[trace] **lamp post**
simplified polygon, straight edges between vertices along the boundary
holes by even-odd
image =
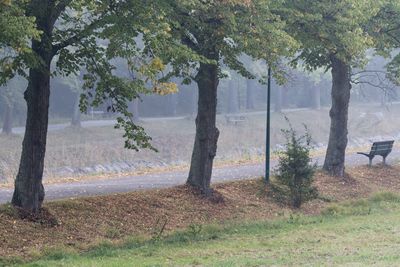
[[[271,106],[271,67],[268,67],[268,73],[267,94],[267,108],[266,129],[266,142],[265,161],[265,183],[269,183],[270,177],[270,136]]]

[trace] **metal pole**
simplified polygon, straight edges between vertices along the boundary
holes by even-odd
[[[266,139],[265,168],[265,183],[269,183],[270,177],[270,135],[271,107],[271,69],[269,66],[268,71],[268,75],[267,96],[267,111],[266,132]]]

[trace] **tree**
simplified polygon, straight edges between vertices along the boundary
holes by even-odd
[[[253,110],[255,107],[255,100],[256,84],[256,80],[254,79],[247,79],[246,82],[246,108],[249,110]]]
[[[39,38],[32,39],[31,50],[33,51],[34,59],[24,57],[20,52],[14,62],[21,69],[24,64],[29,66],[28,85],[24,95],[27,103],[27,117],[19,170],[16,178],[12,204],[34,214],[40,210],[45,195],[42,181],[47,137],[50,79],[51,74],[65,76],[78,73],[81,69],[85,69],[84,82],[85,91],[81,98],[81,109],[84,110],[90,105],[98,106],[107,100],[110,109],[120,114],[116,127],[125,129],[126,147],[131,149],[152,148],[150,143],[151,139],[142,128],[134,123],[129,112],[127,103],[137,97],[140,92],[147,92],[146,81],[154,82],[152,90],[159,93],[175,89],[171,84],[156,81],[164,66],[158,55],[162,51],[179,54],[176,42],[169,42],[168,25],[158,7],[158,1],[114,1],[102,0],[98,1],[62,0],[34,0],[20,3],[20,9],[30,17],[41,34]],[[111,63],[114,58],[126,58],[127,66],[142,74],[131,80],[114,75],[115,66]],[[56,70],[52,73],[51,64],[57,55]],[[142,63],[139,67],[132,60],[133,56]],[[137,43],[144,44],[140,49]],[[103,45],[108,41],[108,46]]]
[[[283,91],[282,93],[283,88],[278,87],[274,90],[275,96],[275,101],[274,111],[278,113],[281,113],[282,111],[283,102],[282,98]]]
[[[31,38],[35,39],[39,38],[40,33],[35,26],[35,18],[26,16],[23,9],[18,6],[13,2],[8,0],[0,0],[0,80],[0,85],[4,85],[8,80],[14,76],[16,72],[22,73],[22,71],[26,66],[23,60],[31,57],[31,51],[28,40]]]
[[[318,195],[317,189],[312,184],[314,179],[314,175],[317,167],[317,163],[312,163],[312,158],[310,157],[311,143],[312,140],[307,128],[305,126],[305,134],[300,136],[297,133],[293,128],[288,119],[286,118],[290,128],[282,131],[286,139],[285,150],[278,153],[279,157],[276,179],[272,185],[272,190],[278,193],[277,197],[282,198],[287,198],[291,206],[295,208],[300,208],[303,203],[314,198]]]
[[[345,172],[345,153],[347,145],[348,123],[348,113],[351,85],[351,68],[365,64],[365,53],[367,49],[375,47],[374,38],[365,30],[364,25],[377,15],[381,7],[381,1],[364,0],[316,1],[307,0],[297,1],[286,1],[287,9],[285,14],[288,24],[289,30],[301,44],[301,50],[299,55],[293,62],[303,61],[309,71],[322,67],[332,72],[332,106],[330,112],[331,124],[327,151],[323,168],[332,175],[344,177]]]
[[[73,127],[80,128],[81,126],[81,117],[80,102],[81,96],[83,92],[83,72],[81,71],[78,75],[74,74],[70,74],[70,75],[61,79],[61,82],[67,86],[72,91],[74,95],[73,109],[72,111],[71,126]]]
[[[400,53],[397,52],[400,47],[400,4],[396,1],[386,1],[384,7],[380,11],[374,18],[367,26],[368,30],[375,36],[378,41],[377,48],[378,52],[382,55],[386,57],[391,57],[394,48],[398,55],[393,56],[392,60],[387,66],[387,76],[392,82],[398,86],[400,85]]]
[[[210,186],[214,156],[216,156],[219,133],[216,122],[217,91],[221,75],[221,66],[235,70],[242,75],[248,78],[255,78],[252,74],[248,72],[243,64],[239,59],[241,55],[245,53],[254,58],[267,59],[271,66],[276,62],[280,55],[285,55],[292,51],[290,48],[294,43],[291,37],[286,34],[282,29],[284,25],[277,15],[272,12],[276,7],[273,2],[265,1],[227,1],[182,1],[178,4],[171,4],[172,12],[179,22],[175,29],[183,42],[199,55],[209,60],[197,63],[195,75],[186,76],[197,83],[199,95],[196,123],[196,133],[189,174],[187,183],[200,190],[204,194],[209,196],[212,192]]]
[[[132,115],[132,118],[134,122],[138,122],[140,118],[139,108],[139,104],[140,100],[137,98],[130,102],[129,105],[129,111]]]
[[[228,84],[228,113],[237,113],[239,110],[239,93],[237,81],[234,80],[234,77],[231,77],[231,79]]]
[[[11,135],[12,133],[13,120],[14,110],[23,105],[23,89],[26,85],[22,77],[17,76],[12,79],[8,80],[6,85],[0,88],[0,105],[5,108],[3,111],[4,113],[2,131],[3,134],[7,135]]]

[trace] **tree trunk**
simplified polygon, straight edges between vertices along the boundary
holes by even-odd
[[[137,98],[136,98],[130,103],[129,104],[129,112],[132,113],[132,117],[133,121],[138,122],[140,118],[139,111],[139,101],[141,101]]]
[[[311,101],[312,99],[312,106],[311,104],[312,109],[317,110],[319,110],[321,107],[321,95],[320,86],[318,85],[313,84],[311,89],[312,91],[312,96]]]
[[[348,133],[348,113],[350,98],[351,83],[350,82],[350,66],[334,56],[331,56],[332,70],[332,106],[330,112],[331,123],[330,130],[329,141],[325,161],[323,168],[325,170],[333,176],[344,177],[345,171],[345,155],[348,139],[347,137]]]
[[[275,109],[274,107],[275,112],[280,113],[282,112],[282,88],[280,86],[276,86],[275,90],[274,91],[276,95],[275,100]]]
[[[175,93],[167,96],[167,114],[172,117],[176,116],[177,112],[178,99],[178,95]]]
[[[230,80],[229,84],[228,93],[228,113],[237,113],[239,109],[238,105],[239,105],[238,93],[237,86],[234,80]]]
[[[217,89],[219,84],[218,73],[218,67],[214,65],[209,65],[201,63],[200,66],[199,72],[196,77],[196,81],[198,85],[199,96],[198,103],[198,114],[196,120],[196,131],[195,142],[191,162],[191,166],[187,183],[201,190],[204,195],[211,195],[210,185],[213,166],[213,162],[217,149],[217,143],[219,135],[219,131],[216,126]]]
[[[249,110],[253,110],[255,107],[255,84],[256,80],[252,79],[247,79],[246,84],[247,85],[246,92],[246,108]]]
[[[381,100],[380,102],[381,102],[380,106],[382,107],[386,107],[387,103],[387,96],[386,92],[382,92],[381,96]]]
[[[7,135],[11,135],[12,133],[12,106],[8,104],[6,104],[5,109],[4,119],[3,124],[2,133]]]
[[[41,9],[47,8],[47,2],[40,2],[39,7],[33,12],[38,12],[37,21],[38,29],[43,31],[40,41],[32,40],[32,49],[40,59],[41,65],[30,69],[28,87],[24,94],[24,97],[27,103],[27,111],[26,128],[22,147],[21,158],[18,173],[15,182],[15,187],[12,202],[13,205],[21,208],[27,212],[36,213],[40,210],[45,195],[42,181],[46,148],[48,124],[48,114],[50,94],[50,67],[53,56],[51,32],[53,26],[49,24],[49,20],[46,12]]]
[[[80,105],[80,95],[82,95],[78,92],[75,97],[74,104],[73,113],[72,115],[71,126],[79,128],[81,127],[81,113],[79,103]]]

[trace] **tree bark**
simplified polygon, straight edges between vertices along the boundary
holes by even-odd
[[[323,169],[333,176],[344,177],[345,173],[345,155],[348,139],[348,115],[351,87],[350,66],[341,60],[334,56],[331,56],[332,72],[332,106],[330,112],[331,123],[330,130],[329,141],[324,164]]]
[[[238,108],[239,103],[237,86],[234,80],[230,80],[229,84],[228,93],[228,113],[237,113],[239,110],[239,106]]]
[[[82,127],[81,126],[81,113],[79,103],[80,105],[80,95],[82,95],[78,92],[75,97],[74,104],[73,113],[72,115],[71,126],[78,128]]]
[[[199,96],[198,103],[198,112],[196,120],[196,133],[194,147],[192,155],[190,171],[187,183],[201,190],[204,195],[211,195],[210,185],[212,173],[214,156],[216,156],[217,147],[217,143],[219,135],[219,131],[216,126],[217,89],[219,84],[218,73],[218,67],[214,65],[209,65],[201,63],[199,71],[196,77],[196,81],[198,85]]]
[[[22,148],[21,158],[18,173],[15,182],[15,187],[12,202],[13,205],[21,208],[26,212],[37,213],[41,208],[45,196],[44,189],[42,182],[47,138],[49,101],[50,97],[50,66],[54,53],[52,43],[52,33],[54,22],[48,15],[48,2],[44,1],[35,1],[35,13],[38,29],[42,31],[41,40],[32,40],[32,49],[40,60],[40,65],[31,68],[29,72],[29,80],[27,89],[23,95],[27,103],[27,111],[26,128]]]
[[[12,107],[10,104],[6,104],[5,109],[4,120],[3,122],[2,133],[6,135],[11,135],[12,133]]]
[[[246,89],[246,108],[249,110],[253,110],[255,107],[255,84],[256,80],[252,79],[247,79],[246,84],[247,88]]]

